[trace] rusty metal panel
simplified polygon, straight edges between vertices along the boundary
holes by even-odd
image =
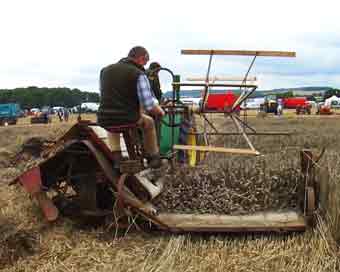
[[[19,182],[22,184],[26,191],[32,195],[36,193],[41,191],[42,184],[41,177],[40,167],[38,166],[37,166],[23,173],[19,178]]]

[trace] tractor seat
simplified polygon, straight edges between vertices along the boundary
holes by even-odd
[[[138,129],[138,125],[135,123],[130,123],[132,124],[117,125],[113,126],[109,126],[103,127],[111,134],[109,135],[110,141],[111,150],[116,151],[120,150],[120,134],[122,134],[124,139],[125,144],[129,155],[130,160],[140,160],[141,156],[141,144],[140,137]]]

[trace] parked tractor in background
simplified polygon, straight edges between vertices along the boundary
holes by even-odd
[[[30,123],[33,124],[44,124],[51,123],[52,119],[51,120],[50,114],[52,109],[50,107],[46,106],[42,108],[41,112],[38,112],[35,116],[31,117]]]
[[[262,104],[260,106],[260,112],[262,112],[266,114],[269,113],[274,113],[276,116],[278,113],[278,105],[277,101],[273,100],[267,100]]]
[[[333,114],[333,110],[332,112],[330,105],[326,105],[323,103],[319,103],[317,106],[317,110],[316,114],[323,115],[329,115]]]
[[[225,111],[224,115],[229,117],[228,113],[231,109],[238,97],[233,92],[229,91],[225,92],[227,93],[219,93],[209,94],[207,97],[205,107],[207,110],[224,112]],[[235,111],[237,115],[240,115],[241,106],[237,106]]]
[[[310,115],[311,113],[311,108],[312,108],[311,104],[307,103],[303,103],[305,104],[300,104],[296,106],[296,113],[297,115],[306,114]]]
[[[17,123],[17,120],[21,112],[19,104],[11,103],[7,103],[9,104],[0,104],[0,124],[1,126],[5,125],[5,126],[9,125],[13,125]]]

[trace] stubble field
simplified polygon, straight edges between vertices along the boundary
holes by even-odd
[[[0,270],[5,271],[180,271],[338,271],[340,267],[339,250],[337,244],[340,240],[340,222],[339,218],[340,192],[339,180],[340,176],[340,118],[336,116],[330,117],[306,117],[285,116],[278,118],[269,117],[264,119],[249,118],[249,122],[259,131],[295,131],[293,136],[274,136],[252,137],[255,147],[265,155],[255,158],[243,158],[226,155],[209,155],[205,164],[214,169],[234,169],[238,176],[247,177],[243,173],[257,167],[266,173],[282,172],[291,169],[289,177],[294,178],[294,170],[299,169],[299,151],[303,148],[310,148],[317,154],[324,146],[327,150],[317,165],[318,176],[329,183],[326,205],[327,212],[318,216],[318,225],[302,234],[241,234],[237,235],[219,234],[172,235],[164,232],[140,232],[132,229],[127,233],[115,231],[107,227],[101,227],[96,229],[82,228],[68,218],[60,218],[57,223],[50,224],[45,221],[38,209],[21,187],[17,186],[8,187],[7,182],[20,171],[8,162],[20,149],[21,144],[31,137],[37,136],[52,140],[70,127],[75,118],[68,124],[60,123],[55,120],[49,125],[27,126],[25,122],[12,127],[0,128]],[[244,145],[238,136],[214,139],[216,143],[227,146]],[[228,130],[232,127],[230,123],[221,116],[215,119],[221,129]]]

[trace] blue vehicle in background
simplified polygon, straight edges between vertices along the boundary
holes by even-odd
[[[9,125],[16,124],[21,111],[19,104],[13,103],[10,103],[6,104],[0,104],[0,125]]]

